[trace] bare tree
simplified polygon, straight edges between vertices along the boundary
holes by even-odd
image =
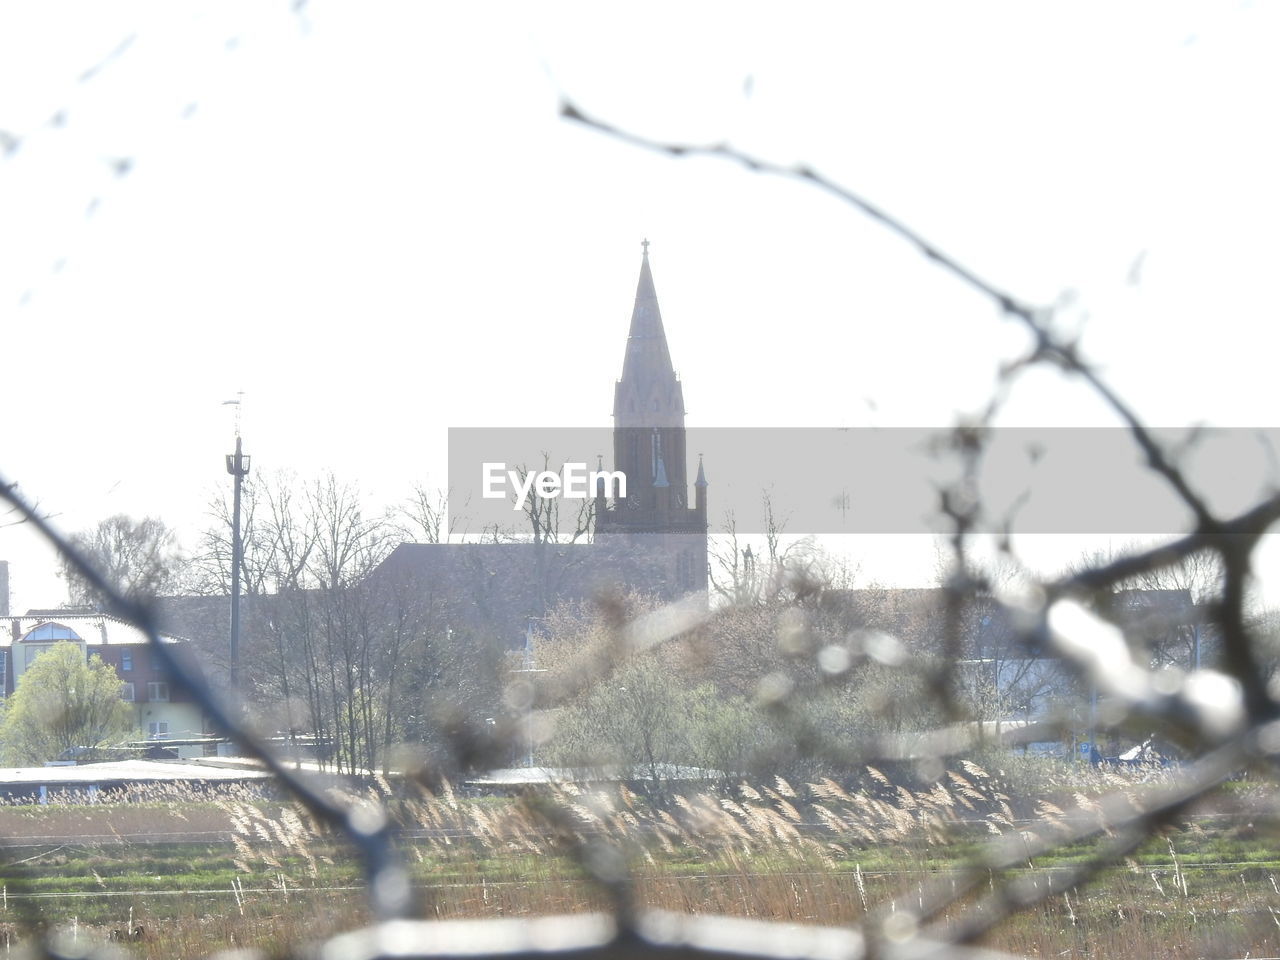
[[[94,527],[72,535],[69,539],[76,549],[100,571],[104,577],[125,595],[135,600],[142,600],[163,594],[173,581],[182,561],[175,534],[160,518],[148,517],[137,520],[124,514],[117,514],[102,521]],[[74,564],[63,557],[60,575],[67,585],[71,606],[98,607],[102,600],[101,593],[88,582]]]
[[[298,506],[308,495],[306,489],[289,470],[263,473],[246,478],[242,487],[241,520],[242,557],[241,576],[242,590],[247,597],[259,597],[296,586],[302,578],[316,543],[316,534],[309,522],[311,512]],[[229,492],[211,499],[207,513],[210,523],[200,532],[196,549],[183,565],[180,583],[184,593],[199,596],[228,596],[230,591],[232,552],[232,506]]]
[[[1211,600],[1222,588],[1224,571],[1218,554],[1205,550],[1178,558],[1167,566],[1141,571],[1095,593],[1091,601],[1101,615],[1122,627],[1135,654],[1154,668],[1171,666],[1189,670],[1214,662],[1220,633]],[[1116,562],[1118,557],[1113,551],[1093,551],[1071,568],[1078,574],[1089,569]]]
[[[713,591],[723,599],[733,603],[768,603],[788,590],[799,586],[819,573],[835,574],[837,565],[821,555],[811,539],[786,536],[786,517],[778,514],[771,491],[765,490],[761,496],[761,514],[762,534],[757,537],[748,537],[739,533],[736,514],[731,510],[724,515],[724,531],[709,546],[709,582]]]
[[[429,488],[425,483],[416,483],[410,495],[396,511],[397,526],[407,541],[425,543],[447,543],[456,534],[465,534],[462,518],[458,513],[458,503],[451,503],[450,492],[439,488]]]
[[[536,544],[555,544],[576,543],[589,537],[594,528],[595,520],[595,501],[593,497],[587,497],[579,501],[573,513],[571,525],[561,528],[563,497],[545,497],[531,494],[523,501],[522,510],[532,542]],[[524,464],[516,469],[517,486],[522,487],[527,483],[531,470]],[[549,453],[543,453],[542,471],[550,471],[551,457]],[[524,539],[523,531],[515,531],[512,539]],[[562,463],[559,473],[563,473],[564,467]]]

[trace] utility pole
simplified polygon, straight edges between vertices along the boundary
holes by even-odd
[[[225,456],[227,472],[234,477],[232,532],[231,610],[230,635],[230,678],[232,694],[235,698],[240,696],[239,675],[240,604],[240,579],[243,557],[240,522],[242,484],[250,469],[250,456],[243,454],[239,422],[239,400],[226,402],[237,406],[235,452]]]

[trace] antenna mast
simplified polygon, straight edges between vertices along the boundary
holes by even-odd
[[[240,523],[242,484],[250,469],[250,457],[242,453],[241,422],[241,409],[244,392],[239,391],[235,400],[224,401],[224,405],[235,405],[235,452],[225,456],[227,472],[233,476],[232,546],[230,632],[230,684],[233,697],[240,698],[239,655],[240,623],[240,580],[243,563],[243,550]]]

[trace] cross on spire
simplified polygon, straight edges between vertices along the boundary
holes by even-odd
[[[647,258],[648,250],[650,243],[647,239],[642,240],[642,244],[643,256]]]

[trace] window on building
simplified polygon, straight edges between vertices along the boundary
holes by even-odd
[[[148,683],[148,700],[153,701],[167,701],[170,699],[169,690],[169,686],[167,682],[152,681]]]
[[[133,671],[133,656],[131,651],[122,651],[121,656],[120,669],[123,671]]]
[[[71,629],[59,623],[53,622],[47,622],[34,628],[24,637],[22,641],[47,641],[70,640],[81,641],[81,637]]]
[[[126,682],[121,684],[121,699],[127,702],[133,702],[135,699],[135,690],[134,683],[130,682]]]
[[[169,723],[166,721],[150,721],[148,724],[148,739],[167,739],[169,732]]]

